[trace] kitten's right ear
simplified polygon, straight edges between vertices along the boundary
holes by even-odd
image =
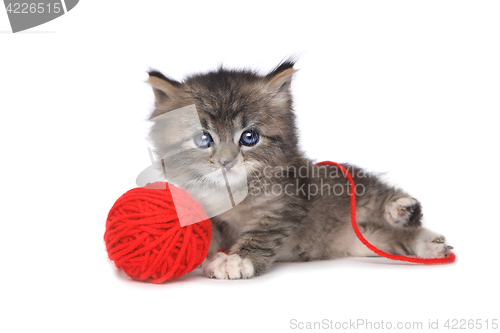
[[[159,104],[163,103],[176,96],[179,92],[179,88],[181,85],[181,83],[169,78],[160,72],[155,70],[148,71],[149,77],[146,82],[152,86],[155,97],[156,103]]]

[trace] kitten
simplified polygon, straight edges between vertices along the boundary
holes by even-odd
[[[230,70],[222,68],[208,73],[189,76],[184,82],[176,81],[155,70],[150,70],[148,82],[152,85],[155,97],[155,109],[151,116],[153,123],[150,134],[150,140],[158,157],[162,158],[162,170],[168,181],[186,189],[195,199],[199,200],[212,218],[213,232],[209,253],[202,269],[206,276],[219,279],[237,279],[258,276],[269,270],[274,261],[303,261],[375,255],[358,240],[351,226],[349,191],[355,191],[357,202],[357,220],[362,232],[369,242],[384,251],[396,254],[418,256],[424,258],[448,256],[449,249],[443,236],[421,227],[421,203],[400,189],[389,186],[374,175],[352,165],[344,164],[353,176],[357,188],[350,188],[344,175],[334,166],[317,166],[299,150],[295,116],[292,108],[291,81],[295,71],[293,61],[285,61],[265,76],[249,70]],[[217,251],[226,248],[228,253]]]

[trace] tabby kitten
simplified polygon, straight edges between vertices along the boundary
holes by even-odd
[[[249,70],[230,70],[222,68],[207,73],[188,76],[183,83],[176,81],[155,70],[149,71],[149,80],[155,94],[155,109],[151,116],[153,123],[149,137],[155,152],[162,162],[160,168],[169,182],[184,188],[202,204],[212,219],[213,234],[208,255],[202,269],[206,276],[219,279],[238,279],[258,276],[269,270],[274,261],[304,261],[356,256],[371,256],[376,255],[358,240],[351,226],[349,192],[355,190],[357,202],[357,217],[362,233],[373,244],[384,251],[396,254],[418,256],[423,258],[448,256],[449,249],[443,236],[421,227],[421,205],[417,200],[400,189],[389,186],[374,175],[352,165],[344,164],[353,176],[357,188],[350,188],[343,174],[335,166],[317,166],[299,150],[290,86],[295,69],[293,61],[285,61],[265,76]]]

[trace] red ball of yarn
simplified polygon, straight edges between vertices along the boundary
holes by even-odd
[[[196,201],[186,192],[170,184],[162,183],[155,183],[147,188],[135,188],[122,195],[115,203],[108,215],[104,237],[109,259],[113,261],[117,268],[121,268],[132,279],[157,283],[175,279],[191,271],[200,265],[207,255],[211,237],[211,223],[200,204]],[[181,220],[202,221],[181,227],[173,199],[174,194],[176,207],[182,212]]]

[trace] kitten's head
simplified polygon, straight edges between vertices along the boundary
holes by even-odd
[[[200,184],[222,186],[229,181],[232,186],[247,186],[247,178],[263,171],[266,166],[279,166],[288,164],[290,160],[299,155],[290,88],[292,76],[295,71],[293,62],[287,61],[282,63],[267,75],[260,75],[250,70],[229,70],[222,68],[208,73],[193,75],[180,82],[171,79],[156,70],[150,71],[148,81],[153,88],[155,99],[155,109],[151,116],[153,123],[150,134],[150,140],[158,157],[163,158],[163,169],[169,181],[186,188]]]

